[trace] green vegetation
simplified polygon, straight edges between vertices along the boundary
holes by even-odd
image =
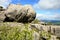
[[[43,30],[41,30],[41,31],[35,28],[33,28],[33,32],[34,31],[40,34],[39,40],[42,40],[40,39],[44,40],[42,38],[46,38],[44,39],[49,40],[51,39],[51,34],[50,33]]]
[[[54,24],[51,22],[46,23],[49,25],[50,25]]]
[[[47,32],[43,31],[41,31],[40,36],[45,38],[46,40],[50,40],[51,36],[51,34]]]
[[[48,37],[45,39],[49,40],[51,37],[52,36],[48,33],[44,31],[39,31],[38,29],[34,28],[30,29],[29,25],[31,25],[29,23],[25,24],[23,25],[25,26],[20,27],[22,26],[15,26],[13,27],[6,25],[8,23],[4,24],[1,26],[0,27],[0,40],[33,40],[34,38],[33,34],[35,33],[33,32],[38,32],[36,33],[40,34],[40,40],[42,36],[43,37]],[[39,33],[40,32],[42,33]]]
[[[60,22],[47,22],[48,25],[60,25]]]
[[[39,23],[41,21],[37,19],[36,19],[31,23]]]
[[[0,5],[0,11],[4,10],[3,9],[2,5],[1,7]]]
[[[1,26],[0,27],[0,40],[33,40],[33,35],[32,37],[33,31],[32,30],[28,30],[28,26],[29,25],[25,24],[25,28],[23,29],[20,28],[22,27],[10,27],[5,25]]]
[[[60,22],[54,22],[56,23],[51,23],[55,25],[60,25]]]

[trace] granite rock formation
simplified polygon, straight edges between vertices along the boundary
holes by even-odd
[[[0,14],[3,14],[4,16],[4,18],[3,22],[15,22],[13,21],[26,23],[29,22],[31,22],[35,19],[36,15],[36,13],[33,9],[31,5],[23,5],[23,6],[19,4],[10,4],[7,8],[6,10],[5,8],[5,11],[3,11],[4,10],[0,11],[1,12],[2,12],[2,11],[4,12]],[[2,7],[1,8],[2,10]]]
[[[17,29],[15,32],[18,30],[18,34],[20,32],[21,33],[21,31],[23,31],[24,32],[25,31],[25,33],[22,33],[23,34],[27,36],[27,34],[29,34],[32,33],[32,35],[33,37],[30,38],[30,39],[33,38],[33,40],[60,40],[59,38],[60,38],[60,26],[56,26],[56,25],[41,25],[41,24],[32,24],[32,23],[29,23],[29,24],[17,23],[17,22],[5,22],[5,23],[0,23],[0,34],[1,34],[1,32],[4,32],[5,31],[5,33],[7,33],[7,36],[9,33],[13,33],[16,27]],[[26,37],[26,39],[28,39],[28,37],[30,37],[30,36]],[[3,35],[4,37],[8,37]],[[13,30],[10,29],[14,28]],[[54,31],[54,28],[55,28],[55,31]],[[9,31],[9,33],[7,31]],[[27,33],[26,35],[25,33]],[[4,29],[4,30],[1,30]],[[22,36],[25,37],[25,36]],[[28,28],[26,29],[26,28]],[[23,30],[25,30],[23,31]],[[33,31],[31,32],[31,31]],[[27,30],[28,29],[28,30]],[[6,30],[6,31],[5,30]],[[11,31],[10,30],[11,30]],[[30,33],[29,32],[30,32]],[[32,33],[33,32],[33,33]],[[14,35],[14,34],[13,34]],[[20,34],[21,35],[21,34]],[[20,36],[19,36],[20,37]],[[1,38],[1,37],[0,37]],[[14,37],[13,37],[14,38]],[[12,39],[11,40],[12,40]]]

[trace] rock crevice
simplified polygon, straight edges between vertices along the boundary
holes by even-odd
[[[16,22],[23,22],[23,23],[32,22],[35,19],[36,16],[36,12],[34,11],[31,5],[20,5],[18,4],[16,5],[16,4],[11,4],[7,7],[7,9],[4,10],[4,12],[2,7],[0,8],[0,10],[2,10],[2,11],[0,11],[0,14],[1,14],[0,18],[2,20],[2,22],[14,22],[15,20]],[[2,16],[3,18],[1,18]],[[3,11],[3,12],[2,11]]]

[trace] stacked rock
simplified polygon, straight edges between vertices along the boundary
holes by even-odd
[[[4,22],[13,22],[13,21],[26,23],[28,22],[32,22],[35,18],[36,17],[36,13],[33,9],[31,5],[25,5],[23,6],[19,4],[10,4],[6,10],[4,12],[5,17]]]

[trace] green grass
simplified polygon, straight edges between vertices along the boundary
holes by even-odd
[[[40,33],[38,32],[40,31],[35,28],[29,29],[29,25],[31,25],[29,23],[25,24],[23,25],[25,26],[17,26],[11,27],[7,25],[9,24],[5,23],[1,26],[0,27],[0,40],[33,40],[34,38],[33,33],[34,35],[34,31],[38,33]],[[49,38],[46,39],[49,40],[51,35],[48,33],[44,31],[41,31],[40,36],[43,37],[45,36]]]
[[[31,23],[35,23],[33,24],[38,23],[40,22],[40,20],[36,19]]]
[[[15,27],[10,27],[5,25],[1,26],[0,27],[0,40],[33,40],[33,35],[32,37],[33,31],[32,30],[28,30],[28,26],[29,25],[25,24],[25,27],[22,31],[22,28],[17,26]]]

